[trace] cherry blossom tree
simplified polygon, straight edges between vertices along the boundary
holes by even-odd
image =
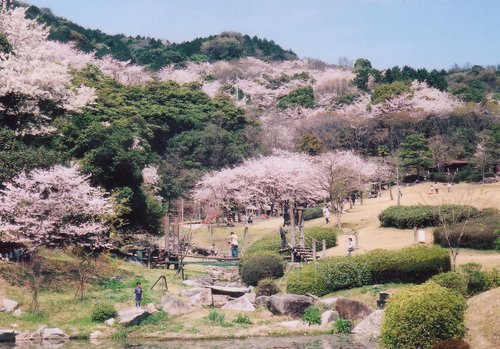
[[[341,227],[341,218],[344,211],[345,204],[349,199],[350,194],[364,189],[369,181],[370,177],[374,176],[376,169],[376,165],[366,161],[351,151],[326,152],[316,158],[314,180],[316,186],[322,190],[328,195],[339,227]]]
[[[36,256],[37,249],[43,246],[53,248],[72,248],[81,259],[79,267],[80,280],[76,296],[83,299],[85,282],[91,269],[91,258],[110,246],[107,239],[109,230],[105,217],[113,212],[108,194],[101,189],[90,186],[87,176],[80,174],[78,166],[74,165],[67,167],[58,165],[46,170],[38,169],[28,173],[21,173],[8,182],[3,184],[4,189],[0,190],[0,230],[3,234],[3,238],[22,243],[30,247],[32,256]]]

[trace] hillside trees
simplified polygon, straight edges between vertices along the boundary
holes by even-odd
[[[425,137],[421,134],[411,134],[406,137],[402,143],[399,155],[401,162],[402,166],[415,170],[417,177],[420,176],[421,171],[426,168],[431,166],[432,162],[432,153],[429,147],[428,142]]]

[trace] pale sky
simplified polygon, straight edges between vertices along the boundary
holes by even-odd
[[[234,31],[275,41],[285,49],[291,49],[301,57],[317,58],[335,64],[339,57],[345,56],[351,59],[368,58],[377,69],[386,68],[394,65],[446,69],[450,68],[455,63],[462,65],[466,63],[486,65],[500,65],[500,0],[231,0],[26,0],[30,4],[51,9],[55,15],[67,18],[85,27],[101,30],[110,34],[140,35],[180,42],[219,33],[223,31]]]

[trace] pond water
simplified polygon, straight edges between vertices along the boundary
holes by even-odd
[[[70,341],[63,344],[58,344],[42,343],[38,344],[32,343],[26,343],[14,345],[9,345],[0,343],[0,349],[12,349],[16,348],[23,349],[81,349],[85,348],[106,349],[199,349],[373,349],[377,346],[350,335],[322,335],[320,336],[266,337],[257,337],[242,339],[218,340],[190,340],[154,341],[144,341],[117,343],[106,341],[92,344],[86,341]]]

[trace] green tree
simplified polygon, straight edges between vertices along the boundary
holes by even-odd
[[[295,145],[295,149],[301,152],[305,152],[311,155],[317,155],[323,152],[325,145],[323,141],[317,136],[311,133],[305,133],[301,138],[297,144]]]
[[[368,85],[369,77],[372,71],[372,67],[371,62],[367,59],[362,58],[358,58],[354,65],[354,72],[356,75],[354,81],[355,86],[359,89],[364,91],[368,91]]]
[[[401,144],[399,155],[401,162],[402,166],[410,169],[414,169],[418,177],[422,170],[431,166],[433,158],[432,156],[432,152],[429,147],[429,143],[423,134],[418,133],[409,135],[405,138]]]

